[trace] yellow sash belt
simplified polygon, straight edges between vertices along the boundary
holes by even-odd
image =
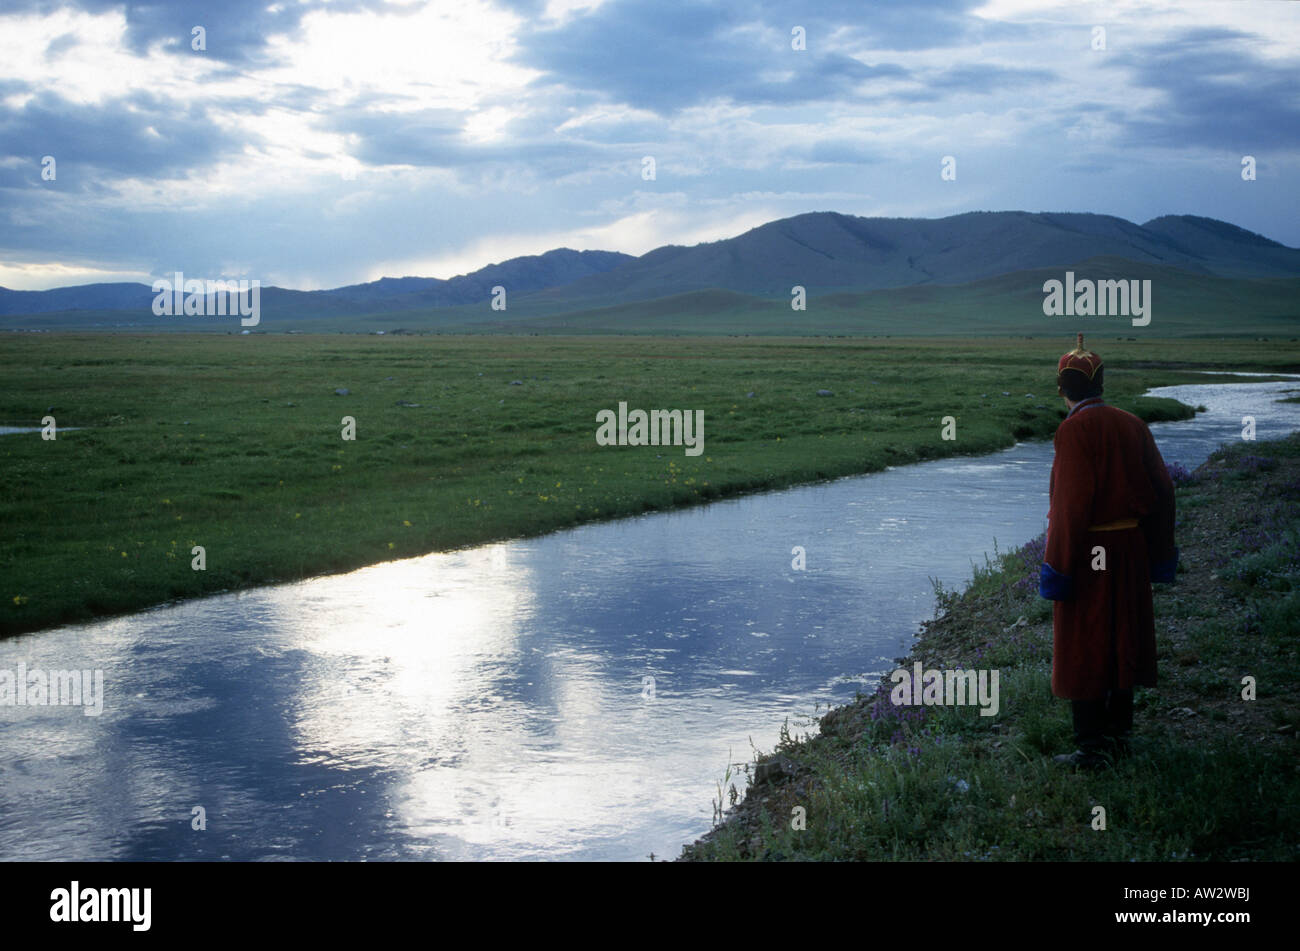
[[[1090,526],[1088,531],[1099,532],[1114,531],[1134,528],[1138,527],[1139,523],[1138,519],[1133,518],[1122,519],[1098,525]]]

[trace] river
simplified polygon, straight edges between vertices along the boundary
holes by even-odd
[[[908,650],[920,621],[933,614],[932,577],[959,587],[986,550],[1015,548],[1044,529],[1051,443],[1030,443],[978,458],[954,458],[467,550],[383,564],[342,575],[224,595],[0,641],[0,668],[103,670],[104,712],[92,717],[73,707],[0,705],[0,858],[118,860],[644,859],[650,853],[669,858],[711,826],[711,800],[727,766],[773,746],[785,718],[800,724],[819,705],[845,701]],[[1254,416],[1259,441],[1300,429],[1300,405],[1274,401],[1295,383],[1211,383],[1152,391],[1209,408],[1195,420],[1152,426],[1165,459],[1193,469],[1220,443],[1241,438],[1242,416]],[[806,570],[792,568],[794,546],[805,549]]]

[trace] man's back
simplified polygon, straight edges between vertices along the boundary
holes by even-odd
[[[1058,602],[1054,611],[1054,691],[1060,696],[1080,700],[1110,690],[1155,683],[1155,652],[1150,581],[1171,579],[1176,550],[1173,545],[1174,489],[1147,425],[1136,416],[1105,404],[1098,396],[1079,402],[1058,428],[1050,489],[1050,510],[1044,574],[1045,593]]]
[[[1092,490],[1088,524],[1103,524],[1130,517],[1142,518],[1151,514],[1163,500],[1173,496],[1173,487],[1148,426],[1135,415],[1098,401],[1084,401],[1059,427],[1055,439],[1056,457],[1054,462],[1052,488],[1054,494],[1057,478],[1082,477],[1084,467],[1091,470],[1088,480]]]
[[[1075,348],[1057,361],[1057,386],[1070,411],[1056,432],[1046,549],[1040,576],[1040,595],[1053,601],[1052,692],[1070,701],[1077,751],[1053,758],[1060,763],[1088,769],[1107,764],[1109,755],[1123,755],[1133,725],[1133,688],[1156,684],[1156,652],[1151,582],[1172,580],[1178,554],[1173,542],[1174,488],[1147,425],[1132,414],[1106,405],[1102,399],[1104,370],[1100,355],[1084,348],[1081,332]]]

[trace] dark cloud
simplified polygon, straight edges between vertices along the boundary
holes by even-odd
[[[142,55],[158,43],[173,43],[185,50],[191,49],[192,29],[201,25],[206,32],[206,50],[203,54],[215,60],[233,63],[251,63],[262,59],[267,40],[274,33],[295,33],[304,16],[315,10],[327,9],[335,13],[361,9],[382,9],[390,13],[401,13],[400,8],[392,8],[378,0],[287,0],[274,4],[266,0],[223,0],[219,3],[199,4],[189,0],[79,0],[71,6],[95,14],[121,9],[127,21],[126,43],[133,53]],[[63,5],[44,0],[6,0],[5,12],[9,14],[29,13],[46,14]]]
[[[502,9],[508,10],[526,18],[540,18],[544,13],[547,5],[545,0],[496,0],[494,5]]]
[[[1258,37],[1239,31],[1204,28],[1186,31],[1168,42],[1147,45],[1115,56],[1110,66],[1126,70],[1135,86],[1157,90],[1165,94],[1158,105],[1129,114],[1124,123],[1128,144],[1182,148],[1197,146],[1246,152],[1266,148],[1293,148],[1300,144],[1300,102],[1295,93],[1300,84],[1300,71],[1294,61],[1278,64],[1251,53],[1251,45],[1260,43]]]
[[[182,175],[211,165],[255,140],[250,135],[232,140],[231,133],[213,122],[206,108],[182,104],[145,94],[135,94],[98,105],[72,104],[48,92],[41,92],[20,109],[0,110],[0,155],[31,160],[31,181],[38,181],[40,156],[51,155],[57,160],[59,187],[85,188],[89,180],[107,175],[161,177]]]
[[[945,100],[956,95],[991,94],[1030,87],[1039,87],[1060,78],[1048,70],[1006,67],[990,64],[966,64],[916,76],[917,84],[911,87],[892,91],[889,97],[905,103],[934,102]]]
[[[577,16],[556,27],[522,34],[516,62],[544,72],[537,85],[601,91],[608,99],[664,114],[719,98],[745,103],[788,104],[849,97],[855,88],[876,79],[905,77],[907,71],[894,63],[865,63],[825,47],[831,32],[846,29],[865,35],[894,33],[894,19],[910,16],[913,33],[918,19],[939,5],[832,3],[813,5],[790,3],[716,3],[669,9],[657,0],[612,0],[591,13]],[[807,49],[796,51],[790,47],[794,26],[804,27]]]
[[[847,56],[836,54],[827,54],[817,59],[798,60],[794,77],[771,81],[735,82],[727,92],[728,98],[744,103],[769,104],[793,104],[831,100],[847,101],[857,98],[856,91],[859,86],[875,79],[903,79],[909,76],[908,71],[896,65],[890,64],[873,67]]]
[[[77,46],[79,42],[75,34],[71,33],[67,33],[57,37],[48,44],[44,52],[44,56],[48,60],[56,58],[68,50]]]
[[[527,165],[538,171],[568,175],[602,153],[600,149],[588,143],[552,135],[529,140],[512,137],[489,143],[477,143],[466,140],[463,135],[464,122],[472,114],[454,110],[438,109],[399,113],[370,113],[351,109],[333,114],[322,126],[335,133],[357,135],[360,143],[350,151],[357,160],[374,165],[406,164],[421,167],[462,168],[509,162]]]

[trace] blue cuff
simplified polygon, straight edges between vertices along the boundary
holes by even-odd
[[[1042,598],[1059,601],[1068,600],[1072,594],[1072,578],[1056,571],[1046,561],[1041,565],[1039,592]]]
[[[1156,583],[1171,583],[1175,581],[1177,564],[1179,556],[1177,547],[1173,559],[1151,564],[1151,582]]]

